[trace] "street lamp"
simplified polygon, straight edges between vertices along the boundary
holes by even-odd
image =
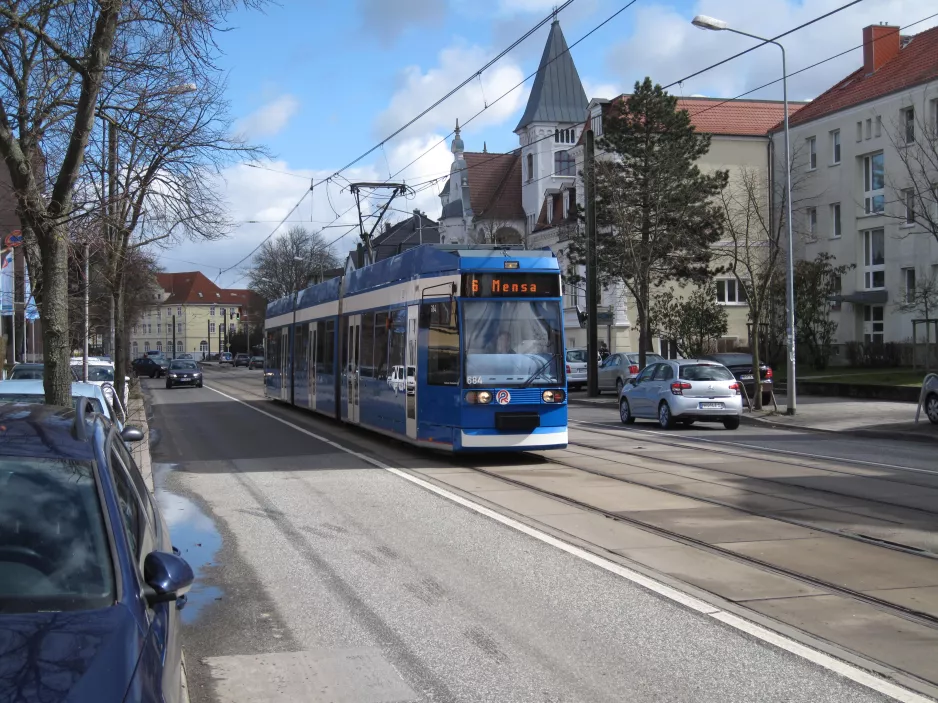
[[[704,15],[697,15],[692,21],[693,25],[701,29],[713,31],[727,31],[775,45],[781,50],[782,56],[785,161],[786,159],[785,178],[787,213],[787,231],[789,251],[786,280],[787,327],[786,333],[787,351],[787,415],[794,415],[796,411],[796,368],[795,335],[794,282],[793,260],[794,256],[793,241],[791,186],[791,167],[788,100],[787,99],[787,77],[785,49],[779,42],[729,27],[727,22]]]

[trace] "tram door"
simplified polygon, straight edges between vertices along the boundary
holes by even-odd
[[[308,393],[309,397],[309,409],[316,409],[317,366],[319,360],[317,357],[317,323],[314,322],[309,324],[307,363]]]
[[[281,332],[280,357],[280,400],[290,402],[292,380],[290,370],[290,350],[289,339],[290,331],[289,327],[284,327]]]
[[[359,386],[360,377],[359,358],[360,345],[361,315],[350,315],[349,319],[347,345],[346,343],[347,355],[346,363],[347,373],[347,417],[350,422],[358,423],[360,419]]]
[[[419,305],[409,305],[407,311],[407,328],[405,362],[406,419],[406,433],[409,438],[417,439],[417,396],[418,392],[416,368],[417,364],[418,332],[418,325]]]

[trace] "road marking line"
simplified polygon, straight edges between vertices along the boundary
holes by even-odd
[[[888,681],[835,657],[813,649],[781,634],[731,613],[723,611],[700,599],[598,555],[554,537],[540,530],[470,500],[336,442],[209,386],[205,388],[289,427],[351,455],[462,506],[601,568],[664,597],[715,619],[732,628],[745,633],[851,680],[870,689],[904,703],[930,703],[931,699]]]
[[[919,468],[881,463],[842,457],[814,454],[778,448],[770,448],[770,452],[801,457],[844,462],[882,468],[895,469],[928,474],[938,474],[938,472]],[[767,447],[723,440],[717,440],[693,436],[678,436],[674,434],[661,431],[630,428],[624,432],[626,434],[634,432],[669,438],[676,441],[698,441],[722,446],[735,447],[765,451]],[[568,425],[577,425],[585,427],[598,426],[619,427],[614,423],[587,422],[574,420],[568,421]]]

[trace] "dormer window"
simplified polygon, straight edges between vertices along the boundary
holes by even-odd
[[[563,193],[563,218],[566,219],[569,217],[570,211],[570,190],[565,190]]]
[[[553,195],[547,195],[547,207],[546,209],[547,223],[550,224],[554,221],[553,220],[554,200]]]

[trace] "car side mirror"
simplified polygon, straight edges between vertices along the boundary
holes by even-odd
[[[628,383],[633,386],[637,385],[638,381],[637,377],[633,377],[628,379]]]
[[[120,434],[123,441],[128,442],[136,442],[144,440],[144,434],[139,428],[131,426],[125,426]]]
[[[170,553],[158,551],[153,551],[146,556],[144,562],[144,581],[147,586],[146,598],[149,605],[172,601],[184,595],[190,588],[194,580],[194,574],[190,565],[180,556]]]

